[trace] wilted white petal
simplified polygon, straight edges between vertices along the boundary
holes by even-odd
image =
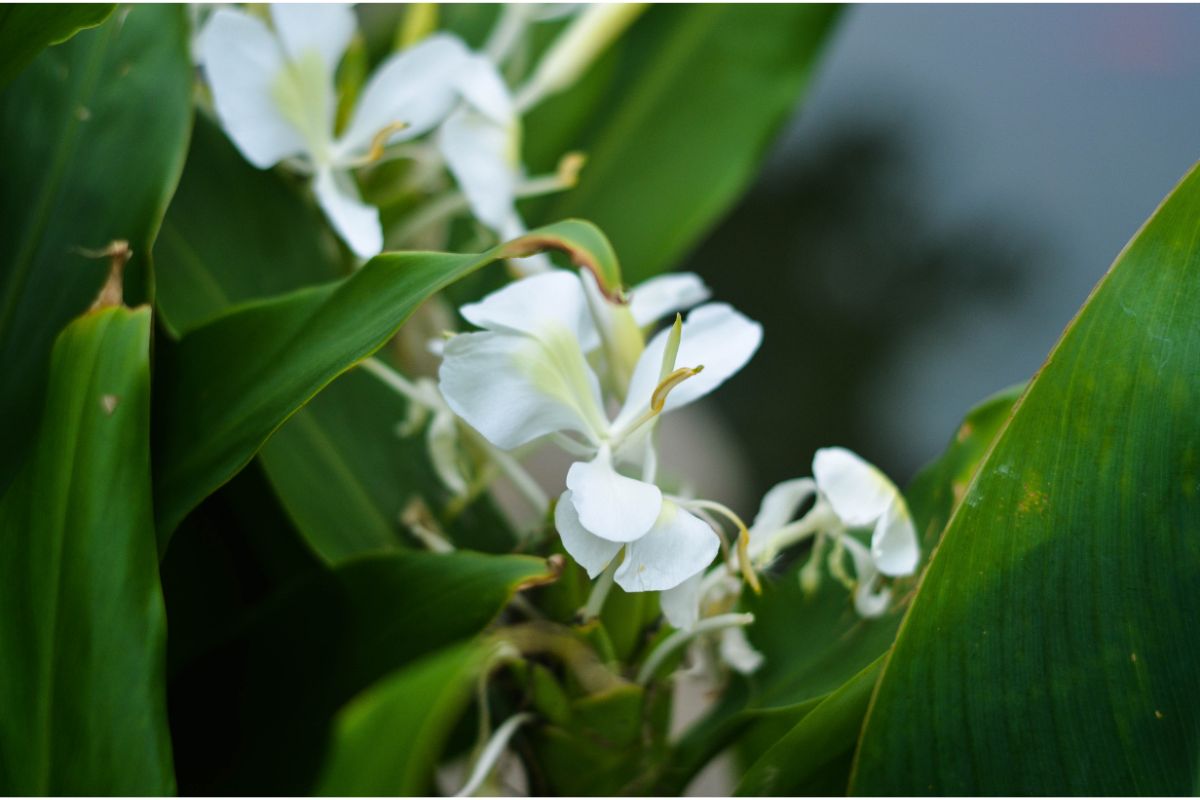
[[[338,144],[340,153],[345,157],[366,151],[377,134],[387,126],[401,122],[408,126],[390,137],[391,142],[414,138],[432,129],[450,112],[458,101],[456,83],[460,71],[470,57],[470,53],[460,40],[447,34],[434,34],[399,53],[388,57],[373,74],[362,92],[350,122]]]
[[[637,324],[643,327],[649,325],[671,313],[686,310],[708,299],[711,293],[700,277],[693,273],[671,273],[654,277],[634,287],[630,293],[630,310]]]
[[[592,320],[579,276],[571,271],[556,269],[516,281],[488,295],[478,302],[465,305],[460,308],[460,314],[468,321],[480,328],[517,332],[540,336],[549,328],[563,329],[576,340],[585,352],[598,343],[599,337]]]
[[[719,649],[722,660],[739,673],[746,675],[753,673],[764,663],[764,656],[751,645],[743,627],[736,626],[723,629],[721,635]]]
[[[574,345],[560,347],[557,354],[542,340],[520,333],[490,332],[458,334],[446,344],[439,374],[441,391],[449,407],[493,444],[504,450],[510,450],[549,433],[560,431],[579,431],[589,438],[596,439],[598,427],[605,425],[600,408],[600,392],[597,380]]]
[[[683,630],[689,629],[695,625],[699,618],[699,608],[701,600],[701,593],[705,572],[699,571],[675,587],[662,592],[660,596],[660,608],[667,621],[675,628]]]
[[[813,471],[817,486],[829,501],[834,511],[848,527],[860,527],[876,522],[899,493],[894,484],[878,469],[847,449],[839,447],[818,449],[813,460]]]
[[[276,84],[287,68],[284,54],[277,40],[261,21],[245,13],[229,9],[220,9],[211,16],[199,38],[200,57],[211,89],[217,114],[224,128],[245,158],[257,168],[267,168],[285,158],[305,152],[308,146],[302,133],[283,113],[277,103]]]
[[[870,553],[867,548],[851,536],[847,535],[842,538],[843,546],[850,555],[854,565],[857,583],[854,600],[857,613],[864,618],[872,618],[880,616],[886,612],[891,598],[891,589],[881,584],[880,577]]]
[[[764,495],[757,514],[749,529],[752,547],[756,541],[762,541],[767,536],[792,521],[802,504],[816,491],[816,484],[812,479],[802,478],[782,482],[774,486]]]
[[[663,501],[660,515],[649,532],[626,546],[626,557],[614,575],[616,583],[628,592],[647,591],[664,591],[675,587],[688,578],[703,570],[712,562],[720,547],[718,536],[706,523],[670,501]]]
[[[319,57],[325,68],[325,75],[331,86],[336,69],[356,30],[356,19],[351,6],[334,4],[288,4],[269,5],[272,21],[285,50],[292,62],[301,62],[311,52]]]
[[[575,462],[568,471],[566,484],[572,493],[572,500],[582,525],[591,533],[614,542],[631,542],[647,534],[656,523],[664,504],[661,491],[657,486],[621,475],[613,467],[611,457],[606,449],[602,449],[592,462]]]
[[[464,496],[468,494],[468,483],[459,466],[459,442],[457,424],[454,418],[450,413],[444,411],[434,414],[427,431],[427,444],[434,470],[447,488],[457,496]]]
[[[871,555],[875,564],[881,573],[891,576],[903,576],[910,575],[915,571],[919,558],[919,548],[915,527],[903,497],[898,492],[892,502],[876,524],[871,541]]]
[[[318,202],[335,229],[341,237],[360,258],[369,258],[378,254],[384,245],[378,210],[373,206],[363,203],[350,175],[327,169],[318,170],[314,179],[313,188]]]
[[[675,362],[676,368],[704,366],[703,372],[682,382],[667,397],[663,411],[681,407],[711,392],[745,365],[757,350],[762,338],[762,327],[726,304],[712,303],[694,309],[683,323],[680,345]],[[634,420],[648,408],[651,397],[659,382],[663,356],[670,333],[668,328],[657,334],[645,348],[635,367],[624,404],[613,426],[618,429]]]
[[[502,231],[515,214],[514,202],[517,183],[520,179],[518,155],[516,151],[518,134],[515,120],[502,124],[468,107],[462,107],[450,114],[439,130],[437,140],[448,167],[467,199],[474,216],[493,231]]]
[[[619,542],[613,542],[599,537],[587,531],[581,524],[568,490],[561,495],[556,505],[555,514],[556,527],[568,554],[587,571],[589,577],[594,578],[601,573],[617,554],[623,545]]]

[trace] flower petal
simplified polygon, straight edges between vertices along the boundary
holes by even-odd
[[[662,591],[674,588],[690,577],[703,570],[712,562],[720,548],[718,536],[706,523],[670,501],[663,501],[661,512],[652,529],[641,538],[627,544],[625,560],[615,573],[615,582],[628,592],[647,591]]]
[[[391,141],[408,140],[424,134],[444,119],[458,101],[456,86],[460,73],[471,54],[460,40],[448,34],[434,34],[405,50],[386,59],[373,74],[365,87],[349,124],[338,145],[342,157],[350,157],[367,151],[376,135],[387,126],[401,121],[408,126],[390,137]]]
[[[269,6],[273,24],[281,42],[290,59],[294,62],[301,62],[311,52],[315,52],[325,67],[325,76],[331,87],[336,69],[356,30],[357,24],[352,6],[333,4],[273,4]]]
[[[701,600],[701,591],[705,572],[699,571],[676,586],[660,593],[660,608],[667,621],[674,627],[681,630],[687,630],[693,627],[699,619],[699,607]]]
[[[308,146],[302,133],[283,114],[276,101],[275,92],[276,82],[286,69],[285,56],[278,42],[264,23],[246,13],[229,9],[220,9],[211,16],[199,38],[199,53],[212,94],[217,114],[225,130],[244,157],[252,164],[262,170],[285,158],[306,152]]]
[[[577,563],[584,567],[590,578],[596,578],[621,550],[622,544],[601,538],[587,531],[581,524],[568,490],[561,495],[556,505],[555,514],[555,523],[565,549]]]
[[[851,536],[847,535],[842,538],[843,546],[850,555],[855,567],[857,586],[855,590],[854,600],[857,613],[864,618],[873,618],[881,616],[886,612],[891,600],[891,591],[889,587],[881,585],[880,578],[870,553],[866,547]]]
[[[599,344],[599,335],[593,322],[579,276],[571,271],[557,269],[518,280],[486,296],[479,302],[465,305],[460,308],[460,314],[471,323],[485,329],[524,333],[534,336],[544,336],[549,329],[561,328],[579,341],[581,349],[585,352]]]
[[[693,310],[683,324],[679,349],[675,362],[677,368],[703,366],[703,372],[682,382],[667,397],[663,411],[681,407],[711,392],[745,365],[757,350],[762,338],[762,327],[726,304],[710,303]],[[648,408],[651,397],[659,382],[663,356],[671,330],[665,329],[657,334],[645,348],[633,372],[625,402],[614,424],[614,428],[619,429],[635,420]]]
[[[520,179],[520,167],[516,160],[517,127],[514,120],[506,126],[468,107],[462,107],[451,114],[440,127],[437,140],[448,167],[465,196],[475,217],[494,232],[498,233],[510,227],[516,213],[514,204],[517,183]]]
[[[818,488],[829,501],[838,517],[849,527],[860,527],[875,523],[900,492],[893,483],[878,469],[847,449],[839,447],[819,449],[814,456],[813,471]]]
[[[501,126],[513,125],[517,116],[512,96],[505,82],[494,63],[487,57],[472,54],[457,75],[456,85],[464,100],[477,111]]]
[[[458,459],[459,449],[458,427],[454,416],[445,409],[434,414],[426,433],[426,440],[432,465],[435,472],[449,490],[457,497],[465,497],[470,493],[467,479],[463,473]],[[418,405],[412,402],[410,406]]]
[[[743,627],[739,626],[724,629],[721,633],[719,648],[720,656],[728,665],[741,674],[748,675],[756,671],[764,663],[765,657],[751,645]]]
[[[318,202],[335,229],[341,237],[360,258],[370,258],[382,251],[383,239],[378,209],[362,202],[352,179],[348,174],[335,172],[329,169],[318,170],[314,179],[313,188]]]
[[[629,307],[636,322],[641,327],[647,326],[663,318],[670,313],[686,310],[708,299],[711,293],[700,277],[693,273],[673,273],[654,277],[635,286],[631,291]]]
[[[919,547],[915,527],[903,497],[897,494],[877,523],[871,540],[871,555],[878,570],[885,575],[894,576],[902,576],[911,575],[916,569],[919,559]]]
[[[500,449],[509,450],[556,431],[578,431],[592,439],[598,436],[596,425],[605,425],[600,408],[600,392],[598,382],[576,347],[568,346],[555,355],[542,340],[522,334],[490,331],[455,335],[445,346],[444,359],[439,371],[440,388],[449,408]]]
[[[572,493],[572,501],[578,513],[581,524],[593,534],[614,542],[630,542],[647,534],[655,524],[663,506],[662,491],[655,485],[621,475],[614,469],[609,452],[603,448],[591,462],[575,462],[568,471],[566,484]]]
[[[752,543],[757,539],[763,539],[792,521],[801,505],[816,491],[816,483],[810,478],[800,478],[782,482],[774,486],[764,495],[758,512],[749,529]]]

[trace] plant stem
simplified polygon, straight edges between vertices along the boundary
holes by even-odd
[[[615,556],[612,561],[599,577],[592,589],[588,599],[580,614],[584,622],[595,618],[600,615],[605,601],[613,585],[616,571],[619,565],[619,558]]]
[[[648,657],[638,672],[636,682],[645,686],[653,677],[666,658],[679,648],[697,636],[714,631],[732,627],[745,626],[753,623],[755,615],[748,613],[730,613],[703,619],[690,629],[677,631],[664,640]]]

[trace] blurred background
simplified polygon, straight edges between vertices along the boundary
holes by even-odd
[[[749,367],[711,400],[746,450],[732,466],[747,479],[740,507],[752,512],[755,497],[779,480],[808,473],[814,448],[835,443],[852,447],[903,483],[942,450],[966,410],[996,390],[1031,377],[1119,250],[1200,155],[1200,9],[1186,6],[870,6],[847,7],[819,63],[802,111],[790,122],[752,190],[681,268],[695,270],[725,299],[765,323],[765,344]]]

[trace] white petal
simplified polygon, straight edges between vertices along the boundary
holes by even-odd
[[[601,573],[617,554],[623,545],[619,542],[612,542],[590,533],[582,526],[568,490],[561,495],[556,505],[555,522],[565,549],[577,563],[584,567],[590,577],[594,578]]]
[[[842,538],[843,546],[850,555],[854,564],[857,583],[854,600],[857,613],[864,618],[872,618],[880,616],[886,612],[891,600],[891,588],[882,585],[870,553],[867,548],[851,536],[847,535]]]
[[[751,645],[743,627],[738,626],[724,629],[721,634],[719,649],[721,657],[728,665],[741,674],[746,675],[753,673],[764,663],[764,656]]]
[[[514,206],[516,187],[521,175],[516,151],[518,133],[515,121],[505,126],[468,107],[462,107],[451,114],[442,125],[438,134],[438,145],[452,174],[466,197],[474,216],[495,233],[504,230],[516,213]]]
[[[348,5],[326,4],[289,4],[270,4],[271,18],[280,40],[290,59],[294,62],[302,61],[310,52],[315,52],[324,66],[327,80],[332,85],[336,69],[356,30],[356,20],[352,7]]]
[[[662,591],[676,587],[688,578],[705,569],[718,553],[720,545],[717,535],[705,522],[669,501],[663,501],[661,514],[648,534],[626,546],[626,558],[615,574],[615,582],[627,591]]]
[[[459,313],[467,320],[480,328],[524,333],[535,336],[544,336],[548,330],[562,329],[579,341],[584,353],[599,343],[599,336],[595,328],[579,276],[572,271],[556,269],[516,281],[488,295],[478,302],[462,306]]]
[[[515,123],[516,115],[512,95],[493,62],[484,56],[472,55],[459,72],[457,77],[456,86],[466,102],[476,110],[498,124],[506,126]]]
[[[592,462],[575,462],[568,471],[566,482],[581,523],[591,533],[614,542],[631,542],[647,534],[655,524],[664,505],[661,491],[657,486],[621,475],[614,468],[607,450],[603,448]]]
[[[261,21],[240,11],[220,9],[211,16],[199,38],[199,50],[207,79],[212,91],[215,108],[223,126],[244,157],[257,168],[267,168],[285,158],[305,152],[308,146],[300,130],[287,119],[276,102],[275,85],[286,68],[285,56],[277,40]]]
[[[360,258],[369,258],[375,256],[382,250],[383,238],[378,209],[362,202],[351,176],[324,168],[315,175],[313,187],[317,200],[335,229],[341,237]]]
[[[684,311],[708,299],[711,293],[700,277],[693,273],[673,273],[654,277],[632,288],[630,299],[630,309],[635,320],[639,326],[644,327],[661,319],[673,312]]]
[[[881,573],[891,576],[903,576],[910,575],[915,571],[919,558],[919,547],[915,527],[903,497],[897,494],[877,523],[871,540],[871,554],[875,564]]]
[[[459,445],[457,424],[454,417],[448,411],[444,410],[434,415],[427,431],[427,444],[434,470],[445,485],[454,495],[464,497],[469,494],[468,482],[461,469],[459,462]],[[409,405],[416,406],[416,402]]]
[[[813,471],[817,486],[829,501],[834,511],[848,527],[861,527],[875,522],[883,513],[899,493],[894,484],[878,469],[847,449],[838,447],[819,449],[814,456]]]
[[[444,119],[459,100],[455,82],[471,54],[459,39],[446,34],[434,34],[405,50],[386,59],[374,73],[364,88],[345,133],[339,142],[339,149],[344,157],[366,152],[376,135],[387,126],[401,121],[409,126],[391,137],[391,142],[414,138],[428,131]]]
[[[762,499],[759,510],[750,527],[751,541],[764,538],[792,521],[801,505],[816,491],[815,481],[807,478],[801,478],[781,482],[770,489]]]
[[[685,630],[692,628],[699,619],[699,607],[701,600],[701,591],[705,573],[701,570],[673,588],[662,592],[660,598],[660,608],[667,621],[675,628]]]
[[[555,431],[578,431],[591,438],[596,436],[596,425],[605,425],[600,409],[600,392],[598,382],[576,347],[566,347],[557,358],[541,340],[521,334],[497,332],[458,334],[446,344],[439,374],[439,387],[449,407],[493,444],[507,451]],[[564,368],[563,359],[575,361]]]
[[[713,303],[702,306],[692,311],[683,324],[680,345],[675,363],[676,368],[704,366],[702,373],[684,381],[671,391],[665,402],[664,412],[683,406],[711,392],[745,365],[757,350],[762,338],[762,327],[726,304]],[[613,428],[620,428],[635,419],[648,408],[650,399],[659,382],[662,360],[670,330],[666,329],[657,334],[645,348],[634,370],[625,402]]]

